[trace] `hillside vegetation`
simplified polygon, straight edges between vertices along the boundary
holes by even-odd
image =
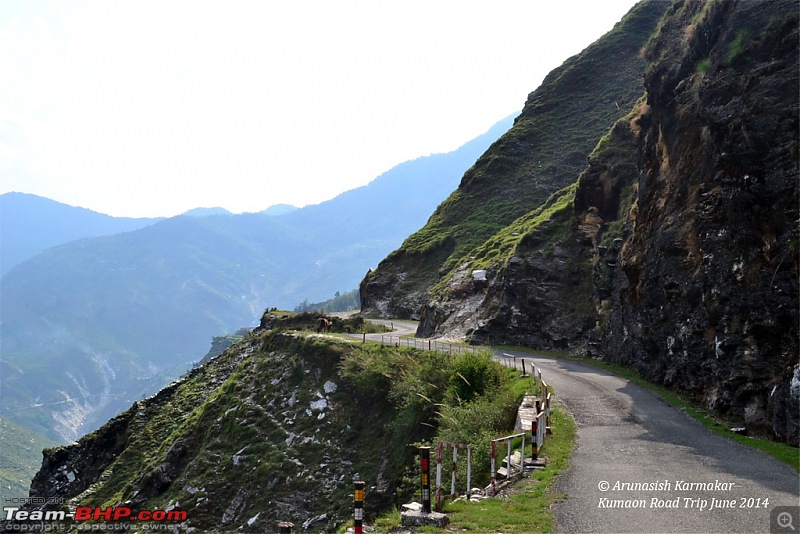
[[[443,276],[457,268],[473,249],[483,244],[494,234],[543,203],[555,192],[572,184],[585,166],[587,156],[615,121],[628,113],[632,106],[642,95],[641,79],[647,65],[640,53],[668,4],[660,1],[646,1],[635,6],[613,29],[592,45],[550,73],[538,88],[529,95],[522,112],[510,130],[493,144],[464,175],[459,186],[434,212],[424,227],[407,238],[401,247],[387,256],[374,271],[367,274],[361,285],[362,310],[366,315],[419,318],[429,292]]]
[[[352,515],[352,480],[362,479],[370,490],[366,513],[370,519],[413,497],[419,478],[414,475],[415,445],[440,439],[471,442],[477,445],[474,483],[488,483],[488,441],[513,428],[518,403],[524,391],[515,386],[510,373],[484,353],[455,355],[351,342],[289,330],[313,323],[315,315],[303,314],[282,320],[271,316],[272,328],[259,330],[150,398],[144,399],[75,444],[45,451],[44,465],[32,483],[31,496],[60,497],[85,505],[111,506],[128,501],[136,509],[163,509],[172,507],[189,511],[188,527],[233,530],[246,523],[250,529],[271,529],[280,519],[308,525],[310,530],[330,532]]]
[[[55,446],[55,442],[9,420],[0,417],[0,447],[4,452],[0,460],[0,502],[7,503],[4,505],[20,505],[23,501],[13,501],[27,495],[30,480],[32,476],[41,466],[42,454],[43,449]]]
[[[649,10],[665,10],[665,16],[640,35],[642,47],[635,55],[640,79],[631,81],[632,97],[618,115],[592,132],[592,146],[582,146],[580,162],[560,185],[530,171],[532,158],[548,152],[551,139],[576,125],[597,126],[595,107],[564,117],[528,144],[522,143],[525,120],[541,119],[566,108],[563,93],[574,96],[589,84],[569,84],[569,92],[558,86],[569,70],[534,92],[512,130],[490,147],[424,229],[407,240],[361,282],[362,305],[369,314],[403,314],[420,318],[419,333],[429,336],[566,351],[624,364],[647,378],[694,399],[732,427],[746,428],[748,433],[796,445],[800,442],[800,393],[798,224],[798,117],[800,14],[792,1],[680,1],[638,4],[614,30],[563,67],[589,56],[593,48],[620,41],[622,30]],[[535,191],[548,193],[519,214],[515,203]],[[605,92],[593,82],[584,99]],[[516,182],[508,178],[523,175],[530,179]],[[512,162],[508,165],[492,167],[491,162]]]

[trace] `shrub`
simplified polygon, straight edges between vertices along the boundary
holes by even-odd
[[[497,389],[502,382],[503,372],[499,365],[493,361],[490,354],[486,352],[473,353],[468,352],[459,356],[454,363],[454,368],[449,381],[448,398],[459,403],[467,403],[474,400],[485,393]]]

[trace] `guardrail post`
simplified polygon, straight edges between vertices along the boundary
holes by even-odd
[[[550,413],[551,415],[550,406],[550,401],[551,397],[550,393],[547,393],[546,398],[545,404],[546,420],[546,429],[547,433],[552,433],[550,421]]]
[[[466,491],[468,500],[469,500],[471,488],[471,445],[467,443],[467,486]]]
[[[495,467],[496,461],[496,441],[492,439],[491,444],[491,478],[492,496],[496,495],[496,471]]]
[[[451,481],[451,496],[456,495],[456,485],[457,463],[457,450],[458,450],[457,446],[453,446],[453,459]]]
[[[525,367],[525,358],[521,359],[522,375],[523,377],[526,376]]]
[[[363,534],[363,523],[364,511],[363,509],[365,493],[365,482],[361,481],[357,481],[353,483],[355,488],[354,495],[354,534]]]
[[[421,468],[422,507],[425,513],[431,513],[431,502],[429,473],[430,463],[430,447],[423,446],[419,448],[419,452]]]
[[[509,438],[507,441],[507,455],[506,459],[507,473],[507,480],[510,480],[513,473],[511,453],[512,449],[512,442]]]
[[[436,486],[435,507],[438,512],[441,508],[441,476],[443,457],[443,449],[444,445],[443,442],[439,442],[437,449],[437,458],[436,481]]]

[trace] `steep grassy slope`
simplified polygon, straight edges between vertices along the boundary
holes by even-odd
[[[489,446],[489,433],[506,432],[513,426],[520,393],[511,389],[510,373],[485,354],[453,355],[351,342],[281,330],[259,330],[150,398],[144,399],[76,444],[46,451],[42,468],[31,484],[31,496],[83,505],[111,506],[126,503],[135,509],[176,509],[188,511],[188,521],[182,526],[208,530],[273,531],[277,521],[288,520],[314,531],[332,532],[352,514],[352,480],[366,481],[368,494],[366,512],[369,519],[412,496],[419,478],[404,476],[415,460],[415,442],[432,439],[448,422],[440,424],[440,411],[461,424],[449,430],[448,438],[469,427],[473,437],[481,437],[482,451]],[[304,328],[313,324],[314,314],[283,319],[265,314],[265,322],[274,327]],[[489,473],[474,471],[473,480],[485,482]],[[483,455],[480,465],[487,465],[488,455]],[[469,385],[459,375],[471,378]]]
[[[26,497],[30,480],[41,464],[43,449],[55,446],[55,442],[31,431],[4,418],[0,418],[0,449],[4,453],[0,457],[0,501],[9,506],[22,504],[22,501],[15,501],[12,499]]]
[[[617,119],[626,114],[642,93],[641,78],[647,64],[639,54],[668,3],[657,1],[638,4],[608,34],[549,74],[538,89],[530,94],[523,110],[511,130],[490,147],[464,176],[458,188],[436,210],[422,229],[411,236],[362,281],[361,290],[362,311],[369,315],[418,317],[430,290],[446,273],[458,266],[471,249],[482,244],[496,232],[541,204],[554,192],[574,182],[585,165],[586,158],[600,138]]]
[[[589,165],[575,183],[554,194],[543,205],[518,219],[471,252],[459,268],[437,285],[432,294],[433,300],[423,311],[420,330],[432,335],[465,336],[478,343],[511,344],[556,350],[562,350],[596,342],[596,330],[607,322],[608,302],[612,287],[611,282],[621,243],[621,228],[631,209],[639,173],[637,143],[633,132],[641,106],[640,102],[631,113],[618,121],[600,140],[588,159]],[[488,273],[486,282],[473,282],[471,274],[474,269],[483,269]]]

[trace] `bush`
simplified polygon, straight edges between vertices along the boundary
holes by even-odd
[[[486,393],[497,389],[502,382],[503,376],[502,368],[493,360],[488,352],[473,353],[467,352],[459,356],[454,363],[454,368],[449,381],[448,398],[459,403],[467,403]]]
[[[490,441],[510,433],[515,425],[518,401],[508,384],[504,384],[499,389],[470,402],[456,406],[443,406],[441,410],[440,424],[437,440],[450,443],[468,443],[472,445],[472,470],[475,483],[482,485],[488,483],[490,476]]]

